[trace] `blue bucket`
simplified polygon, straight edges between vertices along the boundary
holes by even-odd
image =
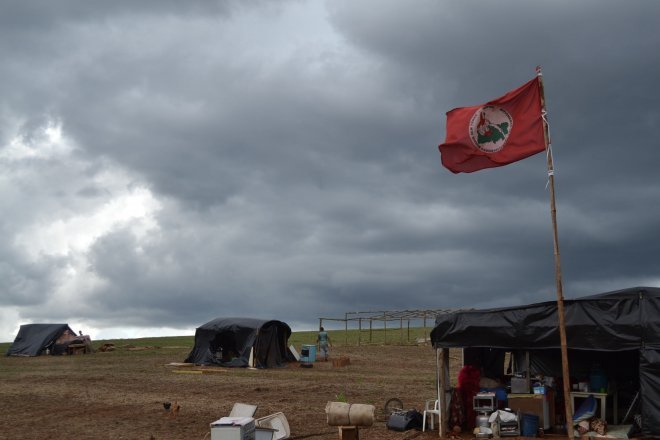
[[[303,344],[301,348],[301,352],[300,361],[306,363],[312,363],[316,361],[316,345],[307,345]]]
[[[603,372],[599,370],[594,370],[590,375],[589,380],[590,391],[595,392],[601,392],[607,390],[608,386],[608,380],[607,375]]]
[[[539,424],[539,416],[531,414],[526,414],[522,413],[521,416],[521,435],[524,437],[536,437],[538,432]]]

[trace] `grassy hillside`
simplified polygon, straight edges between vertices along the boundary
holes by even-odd
[[[413,328],[400,330],[396,328],[386,330],[381,329],[367,330],[347,330],[332,330],[328,332],[334,345],[343,346],[349,346],[375,344],[380,345],[415,345],[418,339],[428,337],[431,328]],[[156,347],[167,349],[192,348],[194,344],[194,335],[188,336],[153,337],[145,338],[121,339],[93,340],[95,349],[105,343],[112,343],[117,346]],[[315,344],[317,332],[313,331],[292,332],[289,343],[298,348],[303,344]],[[0,354],[5,354],[11,342],[0,343]]]

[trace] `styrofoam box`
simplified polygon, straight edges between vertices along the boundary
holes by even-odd
[[[224,417],[210,424],[211,428],[211,440],[255,440],[255,422],[253,418],[249,417]]]

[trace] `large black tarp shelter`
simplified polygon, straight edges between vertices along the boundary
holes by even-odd
[[[291,329],[286,323],[275,320],[264,320],[249,318],[217,318],[197,328],[195,335],[195,345],[185,361],[191,363],[209,365],[213,364],[225,366],[240,367],[249,367],[250,354],[253,353],[254,366],[258,368],[270,368],[283,366],[286,362],[296,360],[288,348],[288,339],[291,334]]]
[[[639,392],[644,434],[656,437],[660,436],[660,287],[635,287],[574,299],[564,299],[564,311],[570,373],[571,377],[582,375],[596,362],[611,377],[617,380],[619,393],[630,387]],[[556,300],[522,306],[482,310],[468,310],[437,316],[435,326],[431,333],[431,340],[436,348],[462,348],[474,358],[499,359],[502,351],[529,351],[531,360],[530,368],[531,374],[539,372],[548,375],[561,376],[560,340]]]
[[[76,335],[67,324],[25,324],[20,326],[19,331],[14,341],[6,353],[7,356],[38,356],[47,351],[55,353],[55,343],[67,330],[72,335]]]

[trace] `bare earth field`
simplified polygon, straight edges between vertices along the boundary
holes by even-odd
[[[338,439],[338,428],[327,426],[324,410],[327,402],[344,398],[350,403],[365,403],[376,405],[376,422],[371,428],[360,428],[360,439],[417,439],[438,438],[438,432],[396,432],[386,429],[383,405],[391,397],[402,399],[405,409],[416,408],[422,412],[425,400],[435,398],[435,353],[429,345],[371,345],[367,346],[341,346],[333,348],[332,355],[350,357],[350,366],[333,367],[331,362],[316,362],[313,368],[300,368],[297,363],[281,369],[259,370],[217,368],[213,374],[179,374],[169,363],[183,361],[190,350],[188,346],[135,349],[119,348],[113,352],[71,356],[23,358],[0,356],[0,411],[2,423],[0,439],[139,439],[150,440],[179,439],[201,440],[210,438],[209,423],[229,414],[234,401],[259,405],[255,418],[282,411],[288,419],[292,439]],[[177,418],[169,418],[162,405],[165,401],[177,402],[182,407]]]

